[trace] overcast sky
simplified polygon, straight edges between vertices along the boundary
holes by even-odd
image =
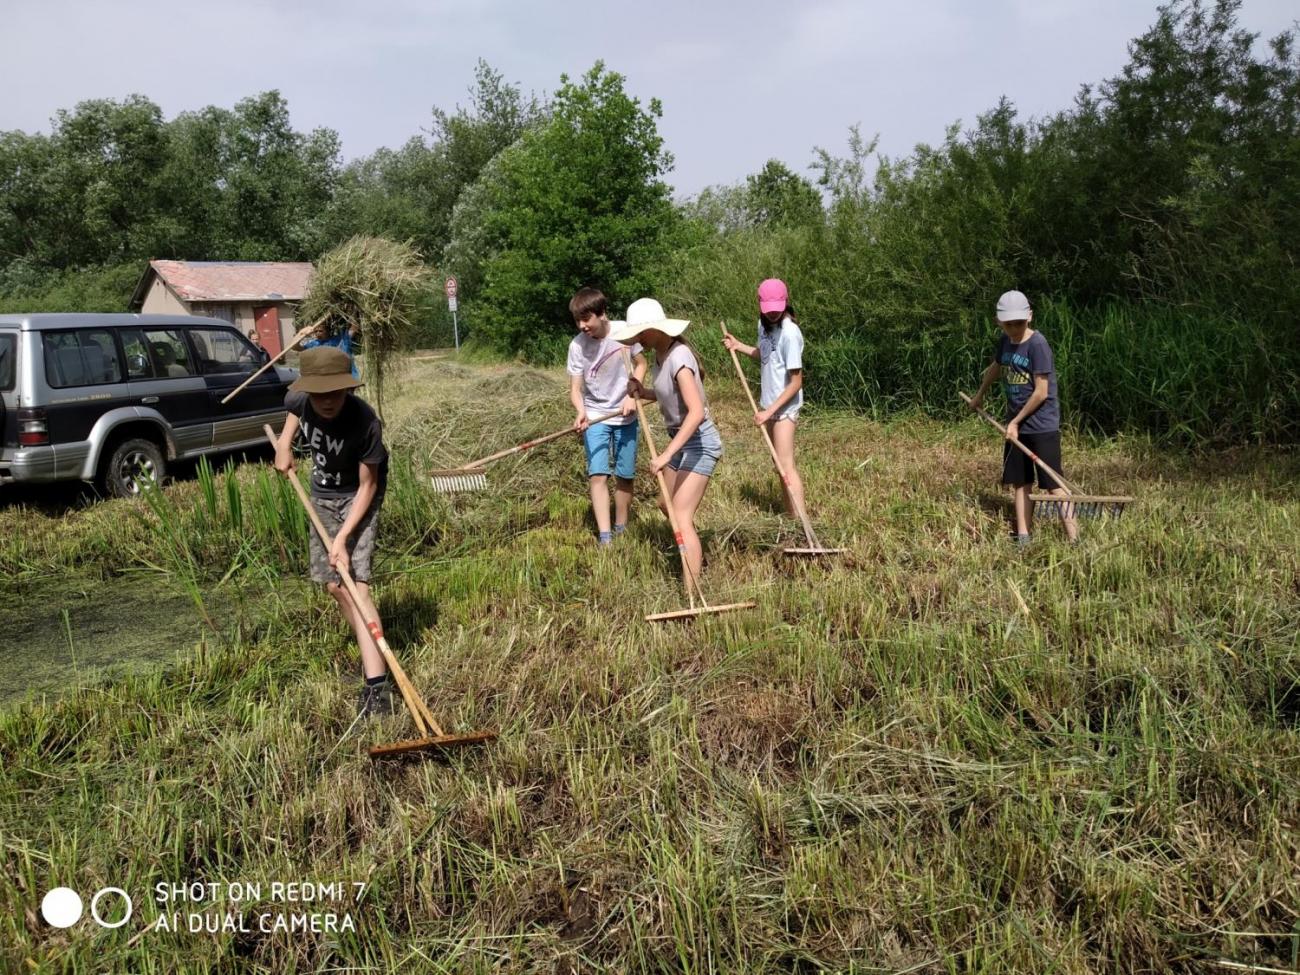
[[[669,178],[681,195],[740,179],[774,156],[805,173],[815,145],[842,153],[850,124],[881,135],[881,152],[904,154],[917,142],[941,140],[946,125],[958,119],[968,123],[1006,93],[1025,115],[1041,115],[1068,106],[1080,85],[1114,75],[1127,60],[1126,44],[1153,21],[1157,3],[1138,0],[806,0],[802,4],[767,0],[728,4],[677,0],[589,3],[548,0],[281,0],[188,4],[180,0],[0,0],[4,42],[0,63],[0,128],[48,132],[51,115],[84,99],[143,93],[161,106],[166,116],[211,104],[230,106],[244,96],[275,88],[287,97],[295,128],[331,127],[340,134],[345,160],[399,144],[429,125],[431,107],[464,103],[478,57],[527,90],[551,92],[562,73],[582,74],[597,58],[626,75],[633,96],[663,101],[662,132],[677,163]],[[1243,0],[1242,25],[1269,38],[1295,22],[1295,0]]]

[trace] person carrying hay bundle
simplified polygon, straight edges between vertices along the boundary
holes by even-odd
[[[322,320],[316,327],[312,335],[302,340],[299,346],[302,351],[319,347],[331,347],[338,348],[348,356],[351,374],[356,379],[361,379],[353,351],[353,343],[359,327],[355,324],[342,328],[332,335],[328,322]]]
[[[330,341],[330,334],[315,336],[321,344],[337,344],[350,355],[354,337],[364,344],[368,387],[373,394],[375,407],[382,418],[385,383],[396,353],[412,344],[420,301],[429,293],[432,282],[430,271],[422,262],[419,254],[408,244],[377,238],[356,236],[320,257],[298,314],[305,321],[337,323],[337,332]],[[360,378],[353,366],[353,378]]]

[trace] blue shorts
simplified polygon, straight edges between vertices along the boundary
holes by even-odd
[[[715,424],[709,419],[705,419],[680,451],[671,458],[669,465],[673,470],[700,474],[707,477],[712,475],[723,452],[722,440]],[[681,427],[669,427],[669,436],[674,438]]]
[[[631,422],[619,425],[600,423],[588,427],[583,434],[584,443],[587,459],[587,472],[589,477],[612,474],[621,479],[632,481],[635,476],[637,441],[639,430],[638,421],[634,418]]]

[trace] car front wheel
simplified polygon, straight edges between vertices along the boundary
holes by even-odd
[[[121,442],[113,451],[106,465],[103,476],[103,486],[106,492],[118,497],[137,497],[150,480],[160,484],[165,474],[166,464],[161,449],[150,440],[134,438]]]

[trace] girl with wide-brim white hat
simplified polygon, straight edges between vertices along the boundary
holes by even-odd
[[[652,385],[648,388],[633,378],[628,381],[628,395],[658,403],[671,440],[662,453],[650,459],[652,474],[663,473],[683,541],[687,569],[698,581],[702,565],[702,549],[693,519],[723,450],[722,440],[712,418],[702,383],[703,372],[692,347],[681,337],[689,321],[667,318],[659,301],[642,297],[628,306],[625,324],[611,333],[614,339],[626,345],[635,341],[656,354]]]

